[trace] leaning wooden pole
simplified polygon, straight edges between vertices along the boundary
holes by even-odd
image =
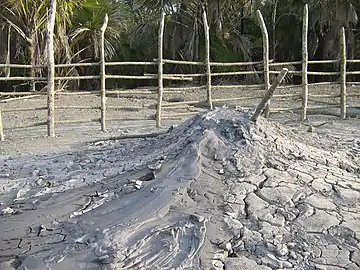
[[[106,131],[106,76],[105,55],[105,33],[108,23],[108,16],[106,13],[103,24],[101,28],[101,38],[100,59],[100,71],[101,99],[101,129],[102,131]]]
[[[345,28],[343,27],[341,28],[340,39],[340,81],[341,86],[340,103],[340,118],[342,119],[346,119],[347,111],[346,102],[347,104],[347,97],[346,76],[347,57],[346,50],[347,52]]]
[[[158,98],[157,102],[156,119],[156,126],[157,128],[161,126],[161,113],[163,97],[163,90],[164,92],[163,85],[163,39],[165,23],[165,13],[163,10],[162,12],[159,29],[158,32]]]
[[[46,33],[46,40],[48,61],[47,66],[48,66],[47,89],[48,90],[47,97],[48,97],[47,101],[48,119],[47,124],[47,128],[48,136],[55,137],[55,78],[55,71],[54,48],[54,31],[56,10],[57,0],[50,0],[50,9],[48,15],[48,19]]]
[[[2,116],[2,112],[0,109],[0,141],[4,141],[4,136],[3,127]]]
[[[302,40],[302,93],[302,112],[301,117],[302,121],[307,119],[308,97],[308,4],[306,4],[304,8],[303,19]]]
[[[270,85],[269,64],[269,38],[268,33],[265,22],[261,13],[260,10],[257,10],[257,16],[261,30],[263,39],[263,57],[264,73],[264,77],[265,91],[269,90]],[[269,111],[270,104],[270,100],[268,100],[268,101],[265,108],[264,115],[266,118],[269,117],[270,109]]]
[[[256,121],[260,115],[263,110],[265,109],[266,105],[273,95],[275,91],[278,86],[282,82],[288,71],[288,69],[284,67],[276,79],[269,88],[266,92],[263,98],[258,105],[254,113],[251,117],[250,120],[252,121]]]
[[[212,94],[212,87],[211,74],[210,55],[210,42],[209,27],[207,19],[207,17],[205,9],[204,8],[203,15],[203,21],[205,37],[205,62],[204,62],[206,69],[206,76],[207,80],[206,84],[207,92],[207,101],[208,105],[211,110],[213,109]]]

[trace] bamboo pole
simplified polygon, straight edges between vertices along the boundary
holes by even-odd
[[[100,61],[100,68],[101,94],[101,129],[104,133],[106,130],[106,76],[105,55],[105,33],[108,23],[108,16],[106,13],[103,24],[101,28],[101,40]]]
[[[340,39],[340,76],[341,84],[340,105],[340,118],[342,119],[346,119],[346,103],[347,99],[346,97],[347,93],[346,82],[346,64],[347,66],[346,59],[347,58],[346,51],[346,39],[345,28],[343,27],[341,28]]]
[[[267,92],[270,87],[269,65],[269,41],[268,32],[266,27],[265,22],[261,13],[260,10],[257,10],[257,15],[261,30],[263,38],[263,58],[264,72],[264,76],[265,92],[266,90]],[[264,115],[266,118],[269,117],[270,98],[265,107]]]
[[[181,117],[194,115],[202,112],[200,111],[196,111],[192,112],[178,113],[171,114],[167,114],[166,116],[163,116],[168,119],[168,118],[177,117]]]
[[[176,104],[177,105],[191,105],[205,103],[202,101],[196,100],[194,101],[187,101],[175,102],[171,102],[165,103],[164,102],[163,107],[170,107]]]
[[[262,88],[263,88],[263,84],[259,85],[213,85],[212,88],[215,89],[244,89],[242,88],[251,89],[255,89],[254,91],[260,90],[258,91],[263,91]]]
[[[28,124],[20,125],[6,128],[9,129],[24,129],[29,128],[42,126],[46,126],[48,122],[37,122],[39,123]]]
[[[113,141],[129,139],[144,138],[152,138],[167,134],[169,132],[167,131],[159,131],[161,132],[151,133],[133,134],[124,135],[116,136],[111,137],[103,139],[99,139],[88,142],[90,144],[94,144],[99,142],[108,141]]]
[[[48,61],[48,76],[47,83],[48,97],[47,102],[48,112],[47,131],[49,137],[55,137],[55,107],[54,109],[55,103],[55,70],[54,47],[54,31],[56,11],[57,0],[50,0],[50,9],[48,15],[48,19],[46,31],[46,38]]]
[[[262,74],[262,72],[260,71],[236,71],[232,72],[225,72],[211,73],[212,78],[214,76],[229,76],[240,75],[257,74]]]
[[[346,75],[360,75],[360,71],[350,71],[346,73],[348,74]]]
[[[211,62],[210,65],[213,66],[219,66],[223,67],[228,66],[249,66],[258,65],[263,63],[263,61],[260,61],[256,62],[225,62]]]
[[[115,122],[124,121],[124,122],[131,121],[144,121],[144,120],[149,121],[151,121],[149,120],[154,121],[156,116],[153,114],[151,115],[146,115],[142,117],[141,116],[137,117],[133,117],[119,118],[110,118],[108,119],[109,123],[111,121],[117,121]],[[134,124],[136,123],[132,123],[130,124]]]
[[[157,65],[157,62],[153,61],[155,62],[108,62],[107,61],[106,66],[116,66],[133,65]]]
[[[41,97],[41,95],[28,95],[26,96],[17,97],[2,99],[4,100],[0,100],[0,103],[6,103],[12,101],[24,100],[33,98],[37,97]]]
[[[47,110],[48,107],[35,107],[31,108],[11,108],[7,109],[7,108],[2,109],[2,112],[19,112],[34,111]]]
[[[56,122],[59,124],[74,124],[91,123],[93,122],[97,123],[101,122],[101,119],[90,119],[86,120],[60,120]]]
[[[334,60],[312,60],[308,61],[308,64],[333,64],[338,63],[341,61],[338,59]]]
[[[211,110],[213,109],[212,98],[212,94],[211,83],[212,85],[211,78],[211,74],[210,55],[210,45],[209,28],[205,8],[203,11],[203,21],[205,36],[205,58],[206,74],[207,82],[206,86],[207,88],[207,102],[210,109]]]
[[[315,83],[308,83],[308,86],[313,86],[328,85],[335,85],[340,83],[338,82],[319,82]]]
[[[0,141],[4,141],[4,136],[3,127],[2,116],[2,112],[0,109]]]
[[[163,63],[169,64],[186,65],[199,65],[203,66],[204,63],[203,62],[189,61],[176,60],[168,59],[163,59]]]
[[[340,72],[317,72],[309,71],[308,70],[307,75],[311,75],[324,76],[339,75],[340,75]]]
[[[41,81],[45,81],[48,79],[45,77],[0,77],[0,81],[32,81],[36,80]],[[33,92],[35,91],[31,91]],[[31,93],[33,94],[35,93]]]
[[[274,93],[277,87],[282,81],[286,75],[288,71],[288,69],[287,68],[283,68],[281,72],[271,86],[266,92],[263,98],[258,105],[254,113],[251,117],[250,120],[256,122],[261,113],[265,108],[267,103],[270,99]]]
[[[55,68],[59,68],[76,67],[86,67],[95,66],[99,66],[99,62],[94,62],[96,63],[75,63],[61,64],[57,64],[56,63]]]
[[[303,16],[303,20],[302,39],[302,86],[303,92],[302,111],[301,117],[302,121],[307,119],[308,95],[308,4],[305,4]]]
[[[163,85],[163,39],[165,23],[165,13],[162,9],[160,24],[158,32],[158,96],[156,112],[156,126],[158,129],[161,125],[161,112],[163,97],[163,90],[164,92]]]
[[[66,76],[56,77],[53,79],[58,80],[85,80],[98,79],[101,77],[98,75],[89,75],[87,76]]]
[[[101,107],[97,106],[75,106],[69,105],[67,106],[56,106],[55,109],[58,110],[66,110],[70,109],[85,110],[83,109],[90,110],[101,110]]]
[[[298,65],[302,63],[301,61],[293,61],[289,62],[281,62],[275,63],[271,63],[268,65],[272,67],[277,66],[281,66],[294,65]]]
[[[56,95],[59,96],[64,96],[62,95],[69,96],[77,95],[81,96],[92,95],[96,95],[101,94],[101,91],[80,91],[78,92],[56,92]]]
[[[28,69],[33,68],[44,68],[48,66],[39,65],[35,65],[19,64],[14,64],[8,63],[10,64],[4,63],[6,64],[0,64],[0,67],[3,68],[8,68],[6,67],[13,68],[24,68]]]
[[[288,74],[297,75],[302,75],[302,72],[301,71],[297,71],[289,70]],[[280,74],[281,71],[269,71],[269,74]]]

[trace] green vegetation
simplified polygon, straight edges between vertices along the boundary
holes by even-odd
[[[262,50],[261,33],[255,15],[257,9],[261,10],[266,22],[270,39],[270,56],[276,61],[295,61],[301,59],[301,37],[303,4],[308,3],[310,12],[309,49],[309,59],[337,59],[339,52],[339,37],[340,29],[343,25],[346,30],[349,58],[360,58],[360,24],[358,18],[360,11],[360,1],[355,0],[187,0],[62,0],[58,2],[55,35],[55,58],[57,63],[64,63],[90,61],[99,61],[100,30],[105,14],[109,15],[109,22],[106,34],[106,61],[151,61],[157,57],[157,33],[161,7],[166,11],[164,57],[172,59],[202,61],[204,53],[204,36],[202,22],[202,9],[205,8],[208,16],[211,38],[211,58],[215,61],[257,61],[262,59]],[[0,0],[0,63],[4,63],[9,59],[11,63],[46,64],[45,36],[48,0]],[[139,74],[156,72],[156,67],[113,67],[107,69],[110,74]],[[98,68],[65,68],[57,70],[59,75],[98,74]],[[203,67],[171,65],[166,65],[165,72],[174,73],[198,72]],[[34,76],[47,71],[35,70],[11,69],[11,75],[23,75]],[[132,87],[148,82],[116,81],[118,85]],[[0,84],[0,89],[12,90],[19,82]],[[317,65],[312,68],[325,70],[338,69],[333,65]],[[83,82],[80,88],[97,88],[97,82]],[[231,71],[235,68],[217,68],[217,71]],[[0,73],[3,77],[7,69],[1,69]],[[248,76],[235,79],[256,79]],[[115,87],[115,83],[108,87]]]

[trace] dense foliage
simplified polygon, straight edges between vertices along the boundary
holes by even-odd
[[[161,6],[166,11],[165,40],[165,58],[184,60],[203,60],[204,52],[204,37],[201,12],[205,7],[208,17],[211,36],[211,58],[215,61],[254,61],[262,59],[262,39],[256,16],[256,9],[260,10],[264,16],[269,33],[271,58],[277,61],[292,61],[301,59],[301,42],[302,16],[304,4],[308,2],[310,11],[309,54],[310,59],[337,59],[339,52],[339,37],[340,29],[343,25],[347,32],[348,58],[360,58],[360,24],[358,18],[360,11],[360,1],[355,0],[163,0],[62,0],[58,2],[56,22],[55,55],[57,63],[65,63],[85,61],[97,61],[99,57],[99,48],[100,30],[105,14],[109,15],[109,23],[106,33],[106,60],[111,61],[150,61],[157,57],[157,33],[160,16]],[[0,62],[46,64],[45,33],[49,0],[0,0]],[[118,68],[114,67],[108,71],[112,73],[137,74],[156,72],[153,68],[136,67]],[[58,74],[66,75],[73,74],[97,74],[98,68],[57,69]],[[178,73],[183,72],[196,72],[199,67],[188,66],[166,65],[166,72]],[[12,69],[10,74],[33,75],[42,71],[34,70],[30,71]],[[325,69],[336,69],[336,66],[315,66],[314,68]],[[248,77],[239,79],[253,80],[258,78]],[[0,72],[3,76],[7,69],[2,69]],[[130,82],[120,82],[134,87]]]

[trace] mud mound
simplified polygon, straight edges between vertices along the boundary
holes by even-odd
[[[2,215],[0,219],[0,251],[1,269],[50,269],[282,269],[360,269],[359,239],[360,235],[360,182],[358,157],[345,152],[330,152],[318,147],[306,145],[300,138],[279,125],[260,118],[255,125],[247,113],[223,108],[189,119],[169,133],[155,138],[96,143],[76,152],[53,156],[26,157],[14,159],[7,157],[2,158],[1,184],[2,188],[0,196]]]

